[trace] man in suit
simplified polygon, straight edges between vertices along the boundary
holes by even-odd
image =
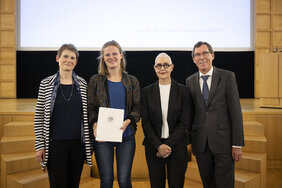
[[[168,183],[170,188],[180,188],[184,186],[185,174],[188,160],[187,143],[187,134],[190,110],[189,109],[190,105],[188,100],[189,92],[185,86],[178,83],[171,78],[171,73],[174,67],[169,56],[164,53],[160,53],[156,58],[154,67],[158,80],[158,81],[144,88],[143,87],[141,100],[142,108],[142,125],[145,137],[143,143],[145,146],[145,151],[146,159],[149,171],[150,181],[152,188],[165,188],[166,176],[166,168],[167,172]]]
[[[214,60],[214,52],[210,44],[206,42],[198,42],[194,47],[192,53],[193,60],[199,71],[192,75],[186,79],[186,86],[189,88],[194,105],[194,117],[192,125],[189,129],[192,143],[192,151],[196,157],[200,174],[204,187],[205,188],[215,187],[218,188],[229,188],[234,187],[234,163],[239,161],[242,156],[242,146],[244,146],[244,140],[242,115],[239,96],[237,88],[236,78],[233,72],[228,71],[217,68],[212,65],[212,61]]]

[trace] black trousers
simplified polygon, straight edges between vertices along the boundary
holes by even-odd
[[[195,153],[196,158],[199,169],[200,175],[203,183],[203,187],[206,188],[234,188],[234,180],[235,182],[234,173],[234,162],[233,160],[231,151],[227,153],[213,153],[209,148],[208,144],[207,142],[205,151],[202,153]]]
[[[185,179],[185,174],[187,167],[188,159],[188,155],[187,146],[185,141],[181,142],[180,140],[176,146],[172,148],[172,152],[169,157],[165,158],[161,158],[156,156],[157,152],[158,151],[153,148],[148,146],[145,146],[145,151],[146,159],[149,171],[150,180],[151,186],[151,188],[165,188],[166,176],[168,180],[168,182],[169,188],[183,188]],[[167,176],[166,174],[167,171]]]
[[[49,147],[49,157],[47,165],[49,180],[51,188],[79,188],[80,179],[83,167],[85,156],[83,152],[83,148],[80,140],[55,141],[51,140]]]

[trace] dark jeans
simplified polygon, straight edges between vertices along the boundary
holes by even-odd
[[[47,165],[49,180],[51,188],[79,188],[80,179],[83,167],[83,163],[85,158],[83,151],[82,145],[80,140],[60,141],[55,141],[51,140],[49,146],[50,150],[49,151],[49,157]]]
[[[123,141],[121,143],[117,142],[94,142],[94,148],[96,160],[100,176],[100,188],[112,188],[113,184],[113,172],[114,152],[114,148],[116,148],[117,171],[117,175],[119,186],[121,188],[132,188],[131,181],[131,172],[133,160],[135,152],[135,137],[136,136],[132,135],[127,137],[123,137]]]

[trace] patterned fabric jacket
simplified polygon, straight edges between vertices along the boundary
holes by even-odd
[[[108,96],[109,96],[106,76],[100,74],[96,74],[90,78],[88,86],[88,104],[89,122],[91,126],[97,121],[98,117],[98,113],[99,107],[109,107],[109,101]],[[141,108],[140,103],[140,90],[139,83],[136,77],[133,76],[123,72],[122,80],[121,81],[126,90],[126,119],[131,119],[130,127],[134,134],[136,131],[137,127],[136,123],[140,120],[140,112]]]
[[[36,136],[35,145],[35,150],[37,151],[45,149],[45,160],[41,163],[42,169],[45,169],[48,161],[50,127],[50,122],[52,115],[53,110],[56,97],[60,82],[59,71],[58,73],[48,77],[42,80],[40,84],[39,91],[36,108],[34,124],[35,136]],[[88,122],[87,111],[87,85],[86,81],[82,78],[78,76],[73,72],[73,78],[75,87],[78,91],[81,97],[82,103],[81,131],[81,139],[85,146],[86,159],[86,163],[90,166],[92,166],[91,160],[92,144],[93,139],[94,139],[92,126],[89,126]]]

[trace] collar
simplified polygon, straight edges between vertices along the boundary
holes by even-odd
[[[205,74],[204,74],[199,71],[199,76],[201,79],[201,76],[205,75],[203,76],[208,75],[211,77],[213,73],[213,65],[210,70]]]
[[[54,76],[52,80],[51,79],[51,84],[58,85],[60,84],[60,75],[59,70]],[[78,85],[79,83],[77,77],[77,76],[73,70],[72,75],[72,77],[75,85]]]

